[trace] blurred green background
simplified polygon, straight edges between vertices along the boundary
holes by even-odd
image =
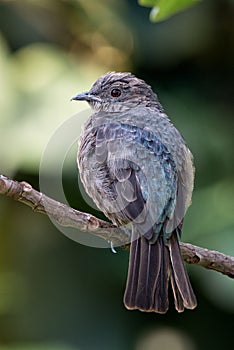
[[[174,123],[184,136],[194,155],[196,170],[196,179],[193,203],[186,216],[183,240],[228,254],[234,255],[233,233],[234,229],[233,202],[234,185],[233,148],[233,87],[234,37],[233,26],[234,2],[230,0],[207,0],[163,22],[154,24],[149,21],[150,9],[139,6],[136,0],[93,0],[36,0],[32,1],[0,1],[0,173],[16,179],[28,181],[37,188],[40,160],[50,137],[63,121],[88,106],[69,102],[70,97],[78,92],[88,89],[99,76],[110,70],[131,71],[151,84]],[[233,281],[223,275],[194,266],[187,266],[200,304],[196,310],[178,314],[172,309],[164,316],[125,310],[122,301],[127,270],[128,253],[118,248],[118,254],[113,254],[110,249],[97,249],[81,245],[69,239],[56,229],[47,217],[34,213],[27,207],[4,197],[0,197],[0,350],[71,350],[75,349],[90,350],[195,350],[228,348],[232,346],[231,337],[233,331],[234,291]],[[78,191],[75,155],[68,163],[64,172],[64,186],[71,205],[81,210],[94,212],[84,201]],[[54,171],[52,164],[48,176]]]

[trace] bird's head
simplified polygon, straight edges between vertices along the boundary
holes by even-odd
[[[123,73],[110,72],[100,77],[100,78],[96,81],[88,92],[79,93],[70,100],[87,101],[95,111],[118,112],[125,111],[140,105],[146,106],[150,106],[155,104],[159,105],[156,94],[152,91],[151,87],[142,80],[127,72]]]

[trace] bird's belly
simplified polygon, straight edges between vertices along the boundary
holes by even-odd
[[[107,217],[111,218],[112,221],[117,222],[114,218],[116,213],[118,217],[117,221],[122,223],[126,221],[126,218],[122,218],[116,203],[116,198],[117,196],[115,186],[115,182],[113,178],[107,163],[101,163],[97,162],[95,152],[78,163],[80,174],[81,180],[86,192],[92,199],[96,205]]]

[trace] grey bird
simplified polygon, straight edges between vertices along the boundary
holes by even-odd
[[[72,100],[87,101],[94,111],[85,124],[80,138],[78,154],[78,164],[81,180],[87,193],[105,215],[129,234],[130,252],[128,273],[124,301],[125,306],[129,309],[138,309],[142,311],[162,313],[167,312],[169,306],[168,289],[171,284],[176,311],[181,312],[185,309],[193,309],[198,305],[183,262],[178,241],[180,236],[185,213],[191,202],[194,179],[194,171],[192,155],[179,131],[175,128],[162,108],[157,96],[147,84],[130,73],[109,72],[98,79],[88,92],[77,94]]]

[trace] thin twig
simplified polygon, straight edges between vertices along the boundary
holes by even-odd
[[[90,214],[79,211],[48,197],[32,188],[32,186],[26,182],[19,182],[0,175],[0,194],[10,197],[31,207],[34,211],[48,215],[54,219],[59,225],[76,228],[82,231],[85,231],[102,238],[116,245],[123,245],[126,241],[128,237],[126,237],[127,233],[110,223],[99,219]],[[229,256],[216,251],[210,250],[187,243],[180,242],[181,251],[184,261],[190,264],[196,264],[206,268],[220,272],[231,278],[234,278],[234,257]]]

